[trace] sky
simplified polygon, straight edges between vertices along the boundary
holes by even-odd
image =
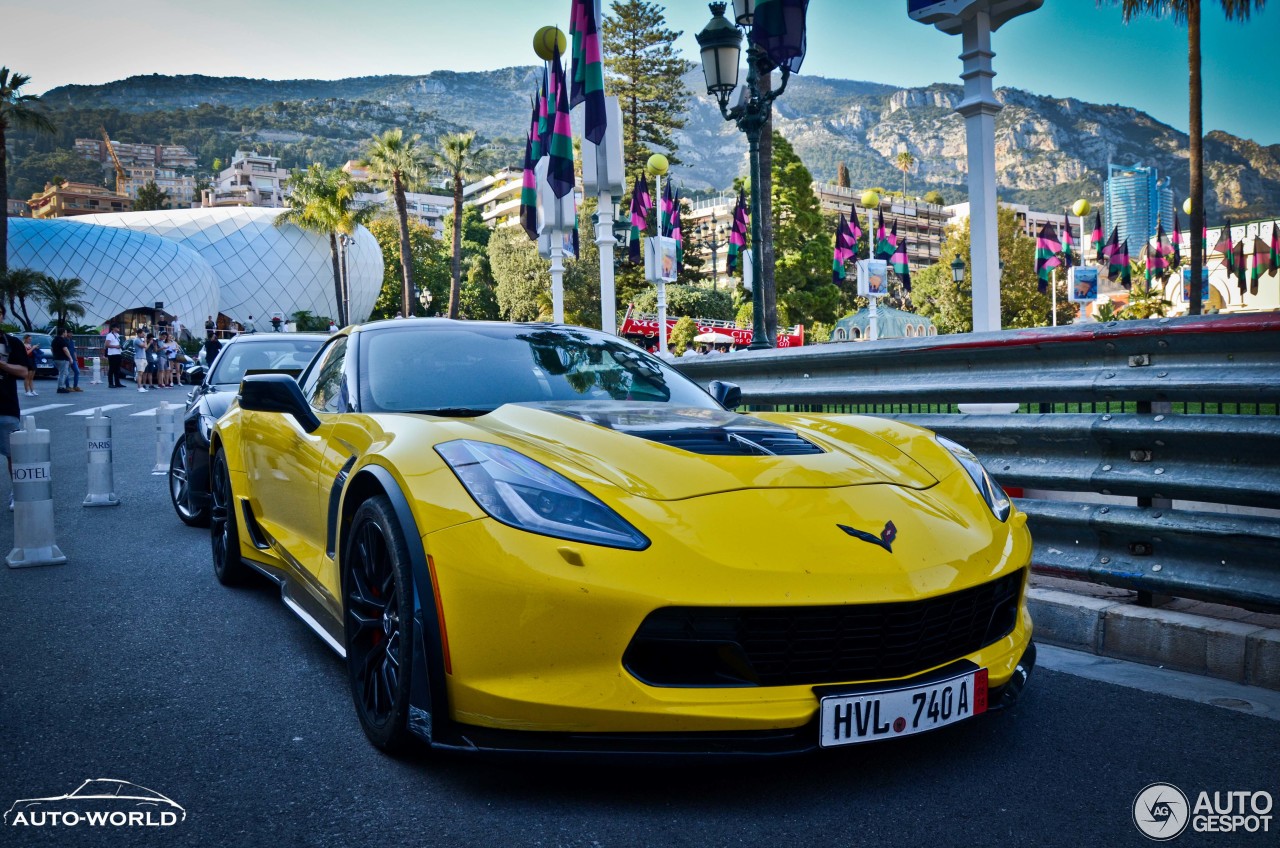
[[[0,64],[31,76],[34,94],[68,83],[102,83],[140,74],[198,74],[283,79],[426,73],[435,70],[476,71],[535,63],[531,34],[544,24],[557,24],[567,31],[570,0],[371,0],[363,4],[325,0],[221,0],[217,4],[182,0],[131,0],[125,5],[95,0],[0,0]],[[995,82],[1045,95],[1133,106],[1184,132],[1188,125],[1186,28],[1169,20],[1145,19],[1125,25],[1117,4],[1092,0],[1047,0],[1041,9],[1011,21],[993,35]],[[912,86],[958,81],[960,40],[908,19],[905,0],[810,0],[808,52],[802,74]],[[1274,102],[1277,78],[1275,58],[1280,35],[1280,2],[1274,1],[1247,24],[1225,22],[1216,2],[1204,3],[1203,42],[1204,130],[1220,129],[1267,145],[1280,143],[1280,109],[1257,105]],[[698,0],[656,0],[671,28],[683,31],[676,46],[696,62],[695,33],[711,19],[705,3]]]

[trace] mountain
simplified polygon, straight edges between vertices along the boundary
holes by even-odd
[[[138,76],[102,85],[59,87],[43,96],[62,129],[56,146],[69,147],[68,132],[93,136],[100,121],[121,141],[172,141],[191,145],[207,170],[215,156],[226,160],[236,145],[269,147],[292,168],[316,159],[334,165],[357,155],[371,134],[401,125],[431,141],[443,132],[474,128],[512,163],[519,161],[530,98],[541,72],[532,66],[473,73],[439,71],[424,75],[281,81],[197,76]],[[902,175],[892,164],[899,150],[910,150],[918,163],[907,185],[913,195],[937,188],[950,203],[967,195],[964,121],[952,110],[962,97],[959,85],[940,84],[906,89],[875,83],[797,76],[775,104],[775,121],[818,180],[833,180],[839,163],[848,165],[853,186],[901,186]],[[1048,211],[1064,207],[1079,197],[1099,198],[1108,163],[1153,165],[1171,178],[1177,198],[1188,191],[1187,136],[1134,108],[1038,95],[1014,88],[1000,88],[995,94],[1005,107],[996,120],[997,167],[1001,197]],[[1211,217],[1247,218],[1280,213],[1280,145],[1266,146],[1216,130],[1205,137],[1207,206]],[[677,135],[683,165],[672,168],[675,179],[689,188],[725,188],[747,170],[745,139],[706,96],[690,97],[686,128]],[[690,92],[702,92],[700,70],[685,77]]]

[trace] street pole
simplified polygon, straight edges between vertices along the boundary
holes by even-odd
[[[1057,311],[1056,296],[1057,268],[1051,269],[1051,285],[1052,307],[1052,326],[1057,327]]]
[[[753,335],[749,350],[769,349],[773,347],[772,340],[768,339],[764,311],[763,280],[763,253],[760,249],[759,191],[760,171],[759,141],[764,119],[764,110],[771,108],[769,103],[765,103],[763,109],[749,109],[740,121],[740,126],[747,135],[749,147],[750,209],[751,220]],[[754,45],[748,48],[747,59],[748,72],[747,89],[754,100],[758,80],[757,63],[757,49]]]
[[[553,319],[554,323],[564,323],[563,275],[564,269],[563,230],[554,227],[550,232],[550,269],[552,285]]]
[[[601,328],[603,332],[616,335],[616,293],[614,273],[614,250],[616,242],[612,232],[613,222],[613,204],[610,192],[602,188],[598,196],[598,221],[595,241],[599,249],[601,296]]]
[[[667,352],[667,310],[665,282],[660,273],[656,285],[656,302],[658,313],[658,346],[659,354],[665,356]],[[660,237],[663,228],[662,189],[662,173],[655,173],[655,205],[657,209],[655,235]],[[656,261],[660,264],[660,256]]]
[[[964,21],[962,32],[964,99],[955,109],[965,120],[968,157],[968,182],[970,205],[973,332],[1001,330],[1001,311],[999,286],[995,271],[999,262],[998,246],[996,178],[994,146],[994,121],[1003,106],[994,98],[990,16],[985,8]]]

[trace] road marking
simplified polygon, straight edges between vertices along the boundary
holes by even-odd
[[[64,407],[72,405],[65,403],[53,403],[30,408],[22,409],[21,413],[23,416]]]
[[[135,413],[131,413],[129,417],[153,417],[157,415],[158,411],[158,407],[153,407]]]
[[[126,407],[133,404],[108,404],[102,405],[67,413],[68,416],[75,416],[88,417],[93,415],[96,410],[100,410],[105,413],[109,410]]]
[[[1049,645],[1037,642],[1037,665],[1048,669],[1143,691],[1215,706],[1273,720],[1280,721],[1280,691],[1271,690],[1169,669],[1103,657]]]

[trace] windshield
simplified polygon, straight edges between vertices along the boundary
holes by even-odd
[[[228,343],[216,358],[209,382],[215,384],[239,385],[247,371],[284,370],[299,372],[307,365],[322,343],[321,339],[288,338],[287,334],[280,334],[282,338],[273,338],[268,342],[249,341]]]
[[[25,334],[30,336],[33,347],[40,348],[51,348],[53,338],[50,334],[37,333]]]
[[[367,332],[361,339],[365,407],[372,411],[412,411],[461,416],[487,413],[506,403],[587,400],[623,400],[712,409],[720,409],[700,387],[663,362],[625,341],[595,331],[565,328],[513,328],[505,326],[463,324],[459,326],[402,328]]]

